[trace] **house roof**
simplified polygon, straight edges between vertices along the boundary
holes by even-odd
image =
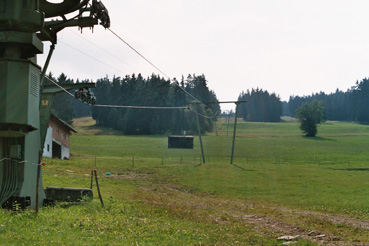
[[[50,121],[53,120],[58,123],[66,127],[69,131],[73,131],[74,133],[78,133],[77,132],[74,128],[64,121],[55,116],[56,115],[51,114],[50,117]]]

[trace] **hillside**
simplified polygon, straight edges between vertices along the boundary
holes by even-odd
[[[369,141],[369,127],[352,123],[328,122],[320,126],[317,138],[306,138],[302,136],[297,123],[290,118],[281,123],[253,123],[239,122],[235,150],[235,165],[230,165],[232,123],[227,131],[227,122],[217,122],[218,136],[214,133],[203,136],[206,163],[200,164],[199,140],[195,137],[195,148],[189,150],[167,149],[167,136],[131,136],[115,135],[115,131],[96,127],[90,117],[74,120],[74,126],[79,133],[72,136],[71,141],[72,158],[68,161],[46,160],[47,164],[43,169],[44,186],[89,187],[91,169],[97,168],[102,193],[106,206],[102,209],[95,192],[95,199],[86,205],[66,208],[56,207],[42,210],[37,218],[28,213],[13,215],[4,212],[0,220],[0,232],[4,242],[28,240],[32,244],[51,244],[69,244],[65,236],[75,238],[73,245],[95,244],[128,245],[283,245],[277,238],[283,236],[301,236],[297,245],[369,245],[369,189],[368,170],[369,156],[367,152]]]

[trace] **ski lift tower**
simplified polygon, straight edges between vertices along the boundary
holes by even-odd
[[[110,25],[108,13],[103,4],[97,0],[72,0],[65,0],[55,4],[45,0],[0,0],[0,205],[17,203],[24,207],[30,206],[35,209],[42,205],[46,197],[43,189],[40,167],[43,145],[47,124],[54,95],[61,92],[50,85],[44,86],[44,76],[54,48],[57,41],[57,33],[67,27],[77,26],[81,28],[88,27],[92,28],[99,23],[106,28]],[[46,63],[42,69],[37,63],[37,55],[43,53],[43,41],[51,42],[51,49]],[[65,15],[76,12],[73,18],[69,19]],[[54,20],[48,19],[58,17]],[[45,93],[42,91],[45,86]]]

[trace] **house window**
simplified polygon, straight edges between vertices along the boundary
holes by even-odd
[[[59,134],[59,128],[57,126],[56,130],[56,134]]]
[[[61,135],[61,139],[64,139],[64,136],[62,132]]]
[[[68,136],[70,135],[66,134],[66,139],[68,142]]]
[[[50,146],[51,145],[47,144],[47,152],[51,151],[50,150]]]

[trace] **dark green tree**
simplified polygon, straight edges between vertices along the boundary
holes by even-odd
[[[284,111],[284,115],[289,116],[288,113],[293,117],[297,116],[296,115],[296,109],[300,107],[303,103],[308,102],[312,102],[315,100],[322,101],[324,105],[325,109],[325,113],[324,118],[327,120],[343,121],[347,121],[358,120],[358,118],[355,119],[354,117],[360,115],[360,107],[356,107],[359,105],[362,105],[362,103],[355,93],[356,93],[357,86],[354,90],[349,90],[345,92],[341,91],[337,89],[334,93],[327,94],[323,92],[313,94],[309,96],[300,97],[298,96],[290,96],[288,104],[288,109]]]
[[[308,102],[304,103],[296,110],[296,114],[301,124],[300,125],[300,129],[304,132],[307,137],[315,137],[317,133],[317,125],[321,123],[323,121],[324,111],[325,109],[322,102],[320,101],[316,101],[316,100],[310,103]]]
[[[352,110],[354,117],[355,121],[361,123],[368,124],[369,122],[369,79],[365,78],[363,80],[359,82],[357,80],[355,87],[353,87],[353,90],[351,95],[352,101],[353,110]]]
[[[190,129],[189,126],[189,116],[188,116],[186,111],[184,110],[176,110],[172,112],[171,125],[171,132],[174,134],[183,134],[184,131],[188,131]],[[184,80],[183,76],[180,84],[175,78],[172,85],[171,86],[170,95],[169,95],[172,102],[171,105],[178,107],[185,106],[189,103],[188,102],[186,98],[186,94],[184,91]]]
[[[52,113],[69,124],[71,124],[74,117],[73,108],[74,102],[74,98],[69,95],[66,93],[61,93],[56,96],[54,100],[53,108],[52,109]],[[63,72],[57,79],[56,82],[61,85],[66,84],[74,84],[74,81],[68,78],[67,77]]]
[[[198,76],[194,75],[188,77],[186,82],[183,77],[181,83],[176,80],[172,82],[154,74],[147,78],[143,78],[141,74],[136,75],[134,74],[123,78],[115,77],[111,80],[107,77],[97,80],[96,87],[94,91],[97,100],[97,104],[104,105],[131,106],[174,107],[182,107],[186,106],[193,100],[186,91],[198,97],[201,102],[212,102],[217,101],[215,93],[209,89],[204,75]],[[92,116],[100,126],[107,127],[122,131],[124,134],[135,135],[142,135],[163,134],[170,133],[181,134],[185,131],[187,132],[196,130],[196,123],[193,119],[193,114],[187,110],[179,109],[175,110],[127,108],[97,107],[92,107]],[[201,131],[207,132],[212,130],[214,117],[215,114],[220,114],[220,108],[218,104],[211,104],[207,106],[203,104],[198,110],[199,115],[201,116],[199,120]]]
[[[264,91],[258,88],[256,90],[254,89],[250,92],[248,89],[246,93],[244,92],[241,93],[238,99],[240,101],[247,101],[247,103],[243,103],[240,105],[238,113],[241,118],[242,116],[244,120],[254,122],[279,122],[282,114],[282,103],[279,98],[275,93],[269,94],[268,91]]]

